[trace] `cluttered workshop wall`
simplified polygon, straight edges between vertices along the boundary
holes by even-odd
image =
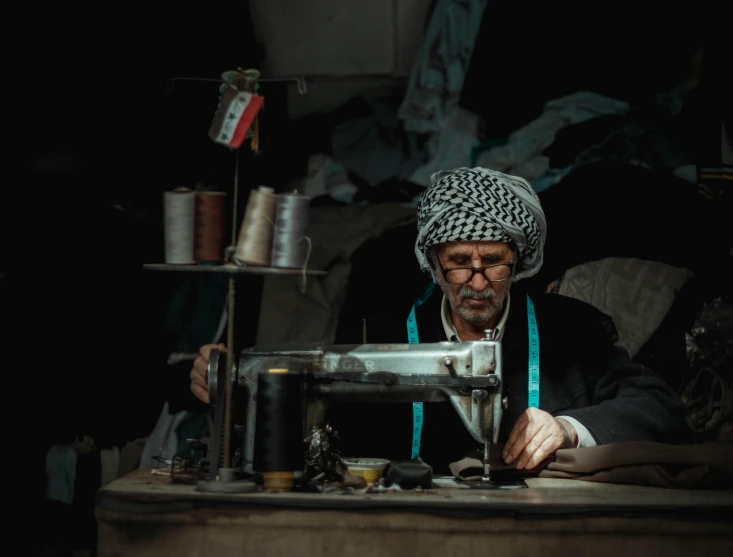
[[[701,83],[710,82],[710,71],[701,79],[702,46],[699,9],[674,15],[661,30],[653,25],[658,15],[643,12],[629,22],[627,5],[620,3],[608,17],[627,31],[622,40],[612,40],[596,25],[598,16],[572,5],[519,15],[517,6],[443,1],[433,4],[403,90],[382,95],[367,92],[355,96],[332,111],[293,119],[290,129],[300,142],[281,142],[293,158],[303,161],[301,175],[292,177],[288,185],[313,197],[313,205],[342,207],[343,221],[334,231],[353,226],[347,210],[354,206],[389,207],[390,202],[414,205],[435,170],[463,166],[484,166],[524,177],[542,196],[549,224],[546,264],[535,282],[541,291],[572,267],[614,256],[670,265],[679,270],[669,292],[677,292],[686,278],[728,252],[722,223],[725,213],[697,192],[698,145],[692,138],[703,106],[708,110]],[[382,289],[365,290],[364,285],[384,281],[378,259],[364,266],[350,284],[358,284],[358,292],[348,292],[346,300],[365,299],[352,307],[366,308],[386,295]],[[383,249],[411,258],[409,232]],[[300,330],[292,340],[319,339],[327,327]],[[281,307],[276,289],[266,289],[262,307]],[[694,235],[686,234],[679,221],[703,232],[708,240],[698,247]],[[650,44],[650,36],[675,47],[661,51]],[[496,23],[522,20],[523,32]],[[683,27],[692,30],[681,41],[674,38]],[[652,76],[643,72],[648,63],[657,69]],[[285,328],[275,335],[281,340],[288,339]],[[667,296],[662,316],[672,303]],[[323,247],[315,243],[314,255]],[[526,48],[514,46],[520,39]]]

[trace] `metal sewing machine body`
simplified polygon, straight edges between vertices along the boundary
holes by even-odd
[[[487,331],[485,339],[458,343],[448,342],[413,344],[306,345],[256,346],[241,351],[232,371],[233,396],[244,403],[244,423],[241,470],[253,473],[258,374],[274,369],[284,369],[299,373],[303,381],[306,411],[304,432],[326,425],[329,399],[388,402],[450,401],[470,434],[480,444],[497,443],[502,414],[506,401],[503,395],[501,342],[495,341],[493,331]],[[212,404],[219,404],[225,391],[220,382],[226,376],[209,364],[209,388]],[[488,466],[484,472],[488,478]]]

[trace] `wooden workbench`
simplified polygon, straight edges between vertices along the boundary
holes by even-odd
[[[171,484],[168,476],[153,475],[149,469],[140,469],[98,490],[96,514],[99,526],[98,556],[226,556],[230,555],[366,557],[392,555],[416,556],[529,555],[560,556],[583,555],[625,557],[632,555],[654,556],[733,555],[733,491],[676,490],[651,487],[594,483],[575,480],[527,479],[528,488],[509,490],[481,490],[445,487],[419,492],[410,491],[344,495],[339,493],[261,493],[230,495],[197,492],[193,485]]]

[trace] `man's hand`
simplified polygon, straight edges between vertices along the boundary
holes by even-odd
[[[516,461],[516,469],[537,467],[545,458],[554,454],[556,450],[564,448],[575,448],[579,440],[575,428],[568,422],[536,408],[528,408],[520,417],[512,430],[502,456],[508,465]]]
[[[226,345],[220,344],[208,344],[201,347],[198,355],[194,361],[193,367],[190,373],[190,387],[193,394],[202,401],[208,404],[210,400],[209,396],[207,378],[207,371],[209,360],[209,356],[212,349],[219,349],[222,353],[227,351]]]

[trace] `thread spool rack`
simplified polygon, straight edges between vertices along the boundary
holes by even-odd
[[[279,275],[322,276],[328,274],[324,271],[315,269],[299,269],[249,264],[241,262],[235,263],[225,262],[221,264],[205,263],[207,264],[195,263],[187,264],[151,263],[142,265],[144,269],[154,271],[209,273],[222,273],[234,276],[242,274],[261,275]],[[251,81],[245,77],[245,73],[242,68],[238,68],[241,79],[229,77],[239,87],[251,87],[253,83],[282,82],[294,82],[297,86],[297,92],[302,95],[307,93],[306,79],[302,76],[278,77],[262,77],[257,70],[253,70],[258,76]],[[233,149],[235,160],[233,195],[232,228],[232,238],[231,242],[234,247],[237,243],[237,214],[239,182],[239,149]],[[214,83],[220,86],[226,82],[223,75],[219,78],[197,77],[173,77],[168,80],[167,92],[172,92],[177,82],[201,82]],[[231,74],[236,72],[224,72]]]
[[[164,272],[209,273],[221,273],[229,275],[228,281],[227,312],[228,317],[226,346],[229,348],[225,354],[226,360],[226,369],[231,369],[233,365],[233,355],[237,348],[234,343],[234,326],[236,279],[245,275],[264,275],[317,276],[323,276],[328,273],[322,270],[314,269],[299,269],[225,262],[221,264],[181,264],[151,263],[142,265],[144,270]],[[226,388],[224,431],[224,450],[223,469],[231,472],[231,406],[232,388],[231,383],[227,381]],[[232,211],[232,228],[233,244],[236,245],[237,233],[237,208],[235,204]],[[237,200],[238,182],[238,164],[239,152],[235,150],[236,157],[234,195]],[[232,482],[230,475],[224,476],[229,479],[221,479],[222,482]]]
[[[227,336],[226,369],[232,369],[234,352],[237,348],[234,344],[234,325],[236,278],[248,275],[265,275],[318,276],[324,276],[328,273],[322,270],[305,268],[301,269],[249,264],[241,262],[228,262],[225,255],[224,262],[219,264],[207,263],[176,264],[164,263],[150,263],[141,265],[145,270],[161,272],[206,273],[222,273],[228,275],[227,313],[228,317]],[[231,467],[231,383],[227,381],[224,422],[225,426],[223,467],[228,473],[220,478],[221,482],[231,482],[233,474]],[[238,226],[237,217],[239,181],[239,149],[233,149],[235,160],[232,217],[232,246],[237,246]],[[293,81],[297,83],[299,94],[306,94],[305,78],[301,77],[287,77],[285,78],[258,78],[260,82]],[[215,79],[191,77],[177,77],[169,80],[168,93],[172,90],[175,81],[202,81],[223,84],[223,79]]]
[[[233,275],[245,274],[258,275],[283,275],[302,276],[304,273],[309,276],[326,276],[326,271],[314,269],[308,269],[304,270],[274,267],[242,265],[242,266],[228,263],[219,265],[200,265],[196,264],[186,265],[177,265],[161,263],[143,264],[144,269],[155,271],[168,271],[206,273],[221,273]]]
[[[256,190],[251,191],[239,234],[237,230],[239,150],[235,150],[234,189],[234,203],[232,207],[232,232],[231,245],[224,247],[224,213],[221,193],[197,192],[182,188],[164,194],[171,204],[166,206],[166,221],[171,217],[170,230],[166,228],[166,248],[165,263],[143,264],[144,269],[158,271],[221,273],[227,274],[280,275],[325,276],[325,271],[307,268],[311,245],[305,229],[309,220],[307,216],[309,198],[293,191],[277,195],[271,187],[261,186]],[[212,195],[219,200],[213,207],[198,209],[199,204],[196,198],[200,195],[207,196]],[[304,240],[308,241],[308,254],[287,251]],[[299,211],[289,211],[293,203],[299,205]],[[291,232],[280,236],[273,236],[273,232]],[[185,207],[181,214],[176,214],[175,208]],[[176,238],[177,233],[181,233],[181,228],[185,229],[181,238]],[[188,206],[181,203],[182,199],[188,202]],[[211,232],[207,239],[205,231]],[[201,218],[208,213],[208,218]]]

